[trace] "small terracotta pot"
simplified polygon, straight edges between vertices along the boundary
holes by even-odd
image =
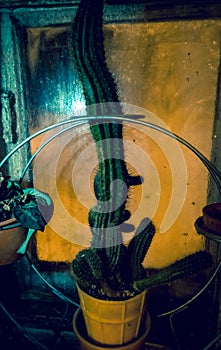
[[[90,339],[87,332],[83,315],[82,311],[79,307],[75,313],[73,319],[73,328],[76,335],[79,341],[80,349],[83,350],[142,350],[147,336],[149,332],[151,323],[149,314],[145,310],[143,320],[141,324],[140,330],[137,337],[131,341],[127,343],[120,345],[105,345],[99,344]]]
[[[12,263],[18,259],[20,255],[16,253],[18,249],[26,238],[27,230],[28,230],[17,223],[16,219],[13,218],[8,220],[0,222],[0,265],[6,265]]]
[[[206,206],[202,209],[203,213],[203,221],[206,227],[215,232],[216,233],[220,233],[221,235],[221,203],[214,203]]]
[[[78,287],[78,292],[80,301],[80,305],[84,316],[87,332],[91,339],[99,343],[109,345],[119,345],[128,342],[137,337],[145,308],[146,291],[143,292],[131,298],[120,301],[110,301],[98,299],[87,294]]]

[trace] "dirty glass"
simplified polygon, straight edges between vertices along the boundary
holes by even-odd
[[[220,48],[220,21],[199,20],[132,24],[109,24],[104,27],[107,63],[117,83],[120,99],[125,106],[125,110],[143,114],[152,121],[159,121],[175,133],[187,140],[209,158],[211,150]],[[124,130],[125,138],[128,142],[128,153],[132,154],[134,149],[130,147],[132,142],[145,153],[148,166],[144,171],[148,190],[132,192],[129,202],[136,221],[143,215],[147,216],[151,213],[158,231],[145,264],[152,267],[160,267],[191,252],[200,249],[204,246],[204,239],[195,231],[194,222],[201,214],[202,207],[206,204],[208,173],[198,159],[187,149],[181,146],[182,156],[174,154],[173,170],[168,159],[167,140],[161,148],[158,136],[150,135],[143,130],[131,125],[126,125]],[[37,240],[38,259],[52,261],[71,261],[84,244],[89,244],[90,236],[82,240],[81,228],[87,226],[88,207],[94,203],[92,184],[92,178],[96,170],[96,159],[91,138],[87,126],[70,132],[65,140],[60,138],[51,144],[43,154],[44,162],[34,168],[38,179],[39,186],[49,192],[55,189],[59,192],[58,198],[62,205],[59,223],[48,225],[43,233],[39,232]],[[28,53],[30,76],[29,103],[30,129],[32,133],[48,125],[72,116],[85,113],[85,103],[81,84],[73,63],[69,27],[28,29]],[[181,209],[172,225],[164,232],[160,232],[161,224],[174,192],[174,181],[180,183],[186,190],[177,190],[176,195],[179,202],[183,201]],[[73,228],[67,218],[77,215],[78,224]],[[34,151],[44,137],[41,137],[31,144]],[[180,162],[184,156],[184,173],[179,172]],[[56,158],[54,168],[50,169],[51,158]],[[138,161],[130,164],[131,168],[139,166],[139,156]],[[80,185],[72,187],[76,180]],[[136,218],[136,214],[139,208],[141,213]],[[52,182],[57,184],[52,188]]]

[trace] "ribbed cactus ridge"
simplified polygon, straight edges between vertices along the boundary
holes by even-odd
[[[72,32],[72,41],[74,58],[82,82],[87,106],[88,106],[105,102],[118,102],[118,97],[116,85],[112,76],[105,62],[105,52],[103,43],[104,41],[102,25],[103,25],[103,0],[81,0],[77,12],[73,25]],[[106,105],[106,109],[104,112],[103,107],[98,105],[95,109],[97,115],[106,113],[108,116],[113,110],[113,105]],[[119,109],[115,112],[122,113],[122,111],[119,104],[115,106]]]
[[[92,284],[97,284],[97,282],[94,276],[91,268],[88,262],[87,250],[82,250],[77,254],[76,258],[72,261],[71,266],[71,271],[75,279],[83,288],[88,289],[90,288]]]
[[[112,237],[112,241],[107,243],[109,243],[109,244],[109,246],[105,248],[105,252],[107,256],[106,261],[107,259],[107,262],[108,270],[112,272],[117,271],[119,270],[121,266],[124,262],[125,256],[125,247],[123,244],[123,242],[117,242],[119,243],[115,242],[115,237],[117,236],[116,231],[116,230],[120,230],[120,228],[114,228],[111,234],[109,232],[108,237],[108,238]],[[117,244],[110,244],[110,243],[116,243]]]
[[[211,254],[206,251],[200,251],[187,256],[184,258],[163,269],[154,275],[137,281],[134,281],[133,286],[135,289],[141,291],[151,287],[152,286],[170,282],[174,280],[186,277],[190,275],[198,272],[201,270],[206,269],[212,265],[212,258]]]
[[[155,227],[152,222],[149,218],[144,218],[138,227],[134,237],[131,240],[128,246],[128,260],[131,267],[131,275],[133,280],[136,280],[142,278],[144,274],[144,269],[142,265],[144,259],[146,255],[151,243],[155,233]]]
[[[100,250],[96,249],[88,249],[86,252],[88,264],[90,266],[92,273],[92,274],[96,280],[101,280],[103,277],[104,279],[104,273],[103,268],[102,259],[99,253],[100,253]]]

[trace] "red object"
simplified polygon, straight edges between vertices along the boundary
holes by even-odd
[[[221,233],[221,203],[214,203],[206,206],[202,209],[203,213],[203,221],[205,226],[211,230],[216,233]]]

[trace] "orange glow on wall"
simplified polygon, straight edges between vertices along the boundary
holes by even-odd
[[[151,112],[166,124],[168,128],[191,143],[210,159],[215,100],[220,51],[220,22],[212,21],[183,21],[160,23],[124,24],[105,25],[107,56],[108,64],[116,79],[119,89],[119,94],[123,103],[140,108],[141,113]],[[157,173],[157,177],[151,181],[149,170],[145,168],[143,176],[149,187],[149,193],[143,193],[142,187],[132,190],[128,203],[129,208],[133,214],[131,219],[138,221],[142,215],[148,216],[151,209],[151,198],[157,203],[156,190],[160,186],[160,196],[152,218],[158,230],[144,265],[151,267],[161,267],[175,260],[204,247],[204,239],[196,233],[194,222],[201,214],[202,207],[207,203],[208,172],[192,152],[180,145],[187,169],[186,193],[181,211],[172,226],[165,232],[158,232],[173,193],[174,179],[165,149],[161,149],[156,141],[142,129],[127,124],[124,130],[125,140],[129,147],[124,146],[126,154],[130,152],[130,143],[145,153],[152,160],[148,163],[153,174]],[[63,205],[54,215],[61,215],[55,231],[49,223],[44,233],[37,234],[37,250],[39,259],[50,261],[71,261],[82,246],[79,242],[90,242],[87,229],[87,221],[88,209],[95,201],[93,193],[93,176],[96,170],[96,157],[92,140],[87,126],[71,133],[70,140],[60,138],[47,147],[40,157],[43,165],[38,169],[34,169],[39,180],[38,187],[53,194],[55,188],[51,181],[56,183],[57,198]],[[51,158],[56,158],[56,175],[53,181],[46,176],[53,173]],[[76,218],[80,226],[69,224],[62,210],[67,214]],[[40,139],[31,145],[35,150]],[[73,181],[80,184],[73,190]],[[181,159],[176,159],[178,168]],[[131,164],[132,171],[136,171],[135,167]],[[136,156],[139,164],[139,151]],[[81,232],[82,226],[87,231]],[[137,218],[135,213],[140,210]],[[56,114],[50,119],[56,119]],[[41,177],[38,171],[43,172]],[[86,164],[91,164],[89,169]]]

